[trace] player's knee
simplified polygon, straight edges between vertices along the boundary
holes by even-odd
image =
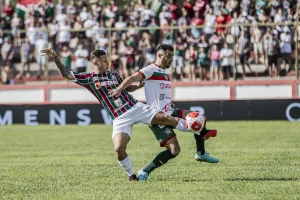
[[[115,146],[115,152],[118,154],[124,154],[126,152],[126,148],[123,146]]]
[[[176,147],[174,148],[173,149],[172,147],[171,152],[175,157],[178,156],[181,150],[180,147]]]
[[[157,116],[158,121],[162,123],[165,123],[169,121],[171,117],[168,115],[163,113],[159,113]]]

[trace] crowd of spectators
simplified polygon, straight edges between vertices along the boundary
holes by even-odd
[[[288,71],[294,69],[296,46],[295,40],[300,33],[300,27],[289,24],[284,24],[269,26],[259,26],[263,23],[287,23],[299,21],[300,2],[293,0],[201,0],[178,2],[171,0],[156,0],[146,3],[142,0],[132,1],[127,5],[118,5],[113,1],[106,5],[102,5],[100,0],[78,1],[70,0],[67,4],[61,0],[53,6],[46,1],[40,1],[40,3],[30,7],[23,18],[17,14],[16,10],[9,0],[5,1],[0,21],[1,29],[12,33],[0,32],[0,46],[1,50],[0,63],[3,83],[9,83],[12,77],[20,79],[25,76],[30,77],[30,66],[32,62],[38,63],[39,67],[36,77],[38,78],[42,76],[47,66],[47,58],[40,55],[39,50],[51,45],[55,50],[59,52],[66,67],[81,72],[85,71],[89,57],[89,52],[94,49],[110,50],[112,67],[120,72],[124,78],[155,60],[155,49],[159,43],[172,44],[175,50],[172,71],[173,79],[181,80],[187,78],[193,81],[198,80],[218,80],[229,79],[233,74],[233,66],[239,62],[242,66],[242,77],[247,76],[246,71],[251,71],[251,63],[265,65],[269,76],[279,76],[281,70]],[[14,68],[14,62],[17,55],[20,55],[21,70],[17,72]],[[138,27],[148,27],[150,30],[138,29]],[[171,29],[172,25],[180,28]],[[203,24],[204,28],[196,27]],[[227,27],[217,25],[228,25]],[[242,24],[249,24],[243,27]],[[108,30],[112,27],[113,31]]]

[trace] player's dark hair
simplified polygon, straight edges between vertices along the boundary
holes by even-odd
[[[108,55],[107,54],[105,51],[101,50],[95,50],[91,52],[91,57],[94,58],[92,57],[99,58],[104,55]]]
[[[174,48],[170,45],[166,44],[162,44],[157,47],[157,51],[161,50],[166,51],[168,50],[173,52],[174,50]]]

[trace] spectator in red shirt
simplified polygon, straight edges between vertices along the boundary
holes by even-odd
[[[218,25],[221,25],[225,24],[226,20],[224,16],[223,17],[221,11],[218,11],[217,13],[216,22]],[[224,34],[224,32],[225,28],[223,27],[218,27],[217,26],[216,31],[222,34]],[[224,39],[223,35],[222,36]]]
[[[198,16],[198,12],[195,12],[195,16],[192,20],[191,18],[190,25],[195,26],[203,25],[204,24],[204,20]],[[191,33],[193,37],[198,38],[199,38],[202,33],[202,30],[199,28],[191,28]]]
[[[119,8],[115,5],[114,1],[110,1],[110,9],[112,12],[116,12],[118,9]]]
[[[186,10],[189,17],[192,18],[194,15],[193,5],[190,3],[190,0],[186,0],[184,4],[183,5],[184,9]]]
[[[174,4],[173,0],[168,1],[170,2],[168,5],[168,9],[171,13],[173,21],[174,20],[175,20],[179,18],[179,8],[178,6]]]
[[[10,0],[5,0],[5,4],[2,11],[7,14],[7,17],[8,15],[11,19],[13,17],[14,9],[14,8]]]
[[[206,8],[206,4],[207,4],[206,0],[196,0],[196,2],[195,2],[193,7],[194,13],[198,13],[200,15],[198,16],[203,16],[204,13]]]

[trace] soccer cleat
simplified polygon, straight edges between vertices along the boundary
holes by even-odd
[[[203,139],[209,139],[211,137],[215,137],[217,134],[217,130],[211,129],[213,130],[205,130],[208,131],[204,134]]]
[[[130,182],[134,182],[138,181],[138,179],[136,175],[137,174],[134,174],[130,176],[129,179]]]
[[[210,154],[205,152],[203,155],[198,155],[200,154],[196,153],[195,158],[196,161],[200,161],[201,163],[201,161],[211,163],[218,163],[219,161],[220,160],[209,155]]]
[[[148,173],[143,171],[143,169],[142,169],[138,171],[138,180],[141,181],[146,181],[149,175]]]

